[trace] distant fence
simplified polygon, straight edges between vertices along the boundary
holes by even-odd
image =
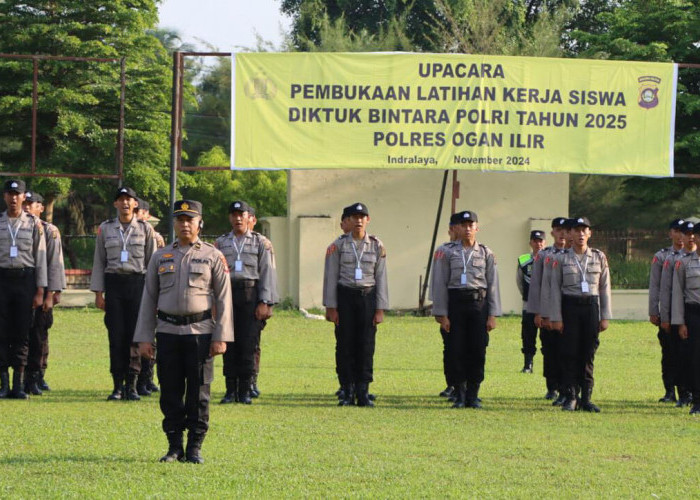
[[[592,247],[597,248],[605,252],[609,259],[613,288],[620,289],[644,289],[648,287],[649,272],[651,259],[658,249],[669,245],[668,232],[664,230],[647,231],[639,230],[594,230],[590,243]],[[66,269],[85,270],[91,270],[94,252],[95,240],[95,235],[63,235],[64,253]],[[212,243],[219,235],[202,235],[203,240]],[[79,274],[74,277],[78,282],[89,281],[89,276]]]
[[[622,289],[646,289],[648,286],[651,258],[661,248],[669,246],[668,230],[594,230],[590,243],[592,247],[597,248],[605,252],[609,259],[613,288]]]

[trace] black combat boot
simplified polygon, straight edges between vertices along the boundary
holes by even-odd
[[[692,397],[691,393],[687,388],[679,386],[678,389],[678,400],[675,406],[680,408],[685,406],[689,406],[692,401]]]
[[[260,392],[257,386],[257,375],[254,375],[251,380],[250,390],[250,394],[251,398],[257,398],[260,396]]]
[[[119,375],[112,374],[113,382],[113,391],[107,398],[108,401],[115,400],[123,400],[123,386],[122,384],[123,380],[123,376]]]
[[[14,369],[13,372],[12,389],[10,393],[9,397],[13,399],[28,399],[28,396],[24,389],[24,385],[25,375],[23,367],[22,369]]]
[[[572,388],[568,388],[560,393],[560,398],[563,394],[564,399],[561,405],[562,411],[576,411],[578,402],[576,395],[576,390]]]
[[[456,386],[456,398],[452,408],[465,408],[467,399],[467,386],[466,382],[462,382]]]
[[[32,395],[42,395],[43,393],[40,387],[39,388],[39,383],[41,376],[40,372],[31,372],[27,374],[25,384],[25,391]]]
[[[533,372],[533,356],[531,355],[525,354],[524,357],[524,365],[521,371],[521,373],[525,373],[532,374]]]
[[[355,389],[353,384],[345,384],[342,386],[343,392],[343,398],[339,399],[338,406],[347,406],[354,405],[355,401],[355,396],[354,391]]]
[[[440,397],[444,397],[449,399],[454,393],[455,391],[455,387],[453,386],[447,386],[439,395]]]
[[[368,393],[369,384],[365,382],[356,384],[356,394],[357,406],[362,407],[373,407],[374,403],[369,397],[369,391]]]
[[[582,411],[598,413],[600,412],[600,408],[591,401],[592,389],[582,388],[581,397],[581,401],[580,401],[578,409]]]
[[[674,384],[666,380],[664,380],[665,393],[663,397],[659,399],[659,402],[664,403],[675,403],[676,401],[675,392],[675,388]]]
[[[10,392],[9,373],[6,369],[5,371],[0,372],[0,399],[7,398]]]
[[[137,374],[131,373],[127,375],[125,391],[125,399],[129,401],[138,401],[141,399],[138,393],[136,385],[137,385]]]
[[[251,381],[249,378],[238,378],[238,393],[237,402],[244,404],[252,404],[251,393],[250,395]]]
[[[138,395],[143,396],[150,396],[151,392],[148,386],[148,373],[143,372],[143,366],[141,372],[138,376],[136,388]]]
[[[482,407],[481,400],[478,396],[480,385],[479,383],[467,383],[467,389],[465,405],[466,407],[476,409],[481,409]]]
[[[43,391],[51,391],[50,387],[45,380],[45,372],[43,369],[41,372],[41,378],[39,384],[39,388]]]
[[[204,463],[204,461],[200,454],[201,450],[201,446],[205,437],[205,433],[194,433],[190,431],[188,434],[188,438],[186,450],[185,454],[187,463],[200,464]]]
[[[226,385],[226,392],[223,398],[221,399],[220,404],[230,404],[236,402],[237,398],[237,379],[234,377],[226,377],[225,381]]]
[[[182,432],[170,432],[165,434],[168,440],[169,446],[167,453],[158,460],[161,462],[170,463],[178,461],[183,461],[185,457],[185,452],[183,446],[183,437]]]

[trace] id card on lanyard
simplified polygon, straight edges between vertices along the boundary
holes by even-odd
[[[16,239],[21,223],[19,216],[14,228],[10,227],[9,219],[8,222],[8,230],[10,234],[12,242],[10,248],[10,258],[14,258],[18,257],[18,248],[16,243]]]
[[[356,259],[355,280],[358,281],[363,279],[363,273],[361,267],[361,260],[365,250],[363,249],[358,256],[357,250],[354,241],[352,241],[352,246]]]
[[[464,248],[462,248],[461,253],[461,255],[463,263],[463,272],[461,275],[460,285],[466,285],[467,283],[467,267],[473,257],[474,249],[470,252],[468,259],[465,259],[465,255]]]
[[[588,254],[582,267],[579,261],[575,256],[576,263],[581,273],[582,278],[581,285],[581,293],[590,293],[590,288],[589,284],[586,280],[586,276],[585,271],[587,267],[588,261]]]
[[[132,225],[126,231],[126,237],[124,236],[125,232],[120,225],[119,230],[122,242],[122,249],[120,253],[120,263],[124,263],[128,262],[129,258],[129,253],[127,247],[131,235]]]
[[[241,253],[245,243],[242,241],[240,248],[238,246],[236,242],[237,237],[232,234],[232,243],[237,253],[236,259],[234,263],[234,272],[242,272],[243,268],[241,258]]]

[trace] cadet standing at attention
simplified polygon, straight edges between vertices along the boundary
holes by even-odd
[[[338,327],[338,373],[344,398],[339,401],[339,405],[375,406],[369,395],[369,385],[373,380],[373,361],[377,325],[384,320],[384,312],[389,306],[385,247],[380,240],[366,231],[370,218],[367,206],[359,202],[343,209],[350,222],[350,232],[340,236],[327,248],[324,268],[323,303],[326,308],[326,319]]]
[[[533,373],[533,359],[536,352],[536,346],[537,332],[538,328],[535,324],[535,313],[527,313],[527,306],[530,289],[532,272],[536,255],[544,248],[545,242],[545,235],[543,231],[533,229],[530,233],[529,245],[532,252],[521,255],[518,259],[518,265],[516,275],[516,283],[523,299],[523,303],[521,321],[521,331],[522,347],[521,351],[524,356],[524,363],[521,373]]]
[[[691,387],[692,389],[691,362],[692,357],[688,338],[681,338],[679,330],[679,325],[671,323],[671,314],[672,310],[674,277],[676,264],[685,256],[697,252],[697,246],[694,231],[695,224],[690,221],[685,221],[680,228],[682,235],[683,248],[666,259],[662,272],[661,285],[663,290],[671,290],[670,292],[661,294],[660,302],[661,328],[665,331],[670,332],[672,337],[672,354],[676,364],[674,375],[674,380],[678,393],[676,407],[680,408],[691,405],[692,401]]]
[[[255,398],[259,397],[260,393],[257,383],[260,368],[261,346],[261,334],[266,325],[266,320],[262,321],[260,336],[259,334],[254,353],[254,374],[252,379],[250,392],[251,398]],[[249,206],[250,211],[249,216],[249,222],[248,227],[251,232],[259,236],[265,246],[269,245],[273,269],[276,269],[274,248],[271,241],[262,234],[254,231],[254,228],[257,223],[257,219],[254,207]],[[275,304],[279,303],[279,295],[276,285],[273,290],[274,294],[272,303]],[[271,310],[270,313],[272,316],[272,305],[270,305]]]
[[[47,285],[42,306],[34,309],[32,326],[30,330],[29,341],[29,349],[26,382],[26,391],[34,395],[41,395],[42,391],[50,389],[44,380],[49,352],[48,331],[53,323],[53,307],[60,303],[61,294],[66,285],[64,264],[60,233],[57,227],[39,218],[44,211],[43,198],[40,194],[27,191],[23,205],[25,211],[40,220],[44,230],[46,246],[47,272]]]
[[[435,252],[431,289],[433,301],[432,314],[447,334],[449,365],[454,372],[451,378],[457,385],[457,398],[452,408],[482,408],[479,393],[480,385],[484,379],[484,370],[489,331],[496,329],[496,317],[501,315],[500,293],[495,255],[488,247],[477,242],[476,236],[479,229],[477,213],[470,211],[464,211],[452,215],[450,221],[455,227],[456,241],[444,244]]]
[[[151,257],[157,248],[153,229],[147,222],[139,221],[135,214],[137,203],[136,194],[131,188],[121,187],[116,192],[114,205],[118,212],[118,217],[104,222],[99,227],[96,242],[90,288],[95,294],[95,303],[98,308],[105,310],[105,324],[108,329],[110,357],[110,370],[113,380],[113,392],[108,396],[107,400],[139,400],[136,385],[141,363],[133,338],[143,288],[145,273]],[[126,380],[126,389],[122,387]]]
[[[277,296],[277,281],[271,244],[267,239],[249,229],[250,208],[245,201],[233,201],[229,208],[229,217],[232,227],[231,232],[218,238],[215,245],[225,256],[229,268],[233,298],[233,317],[236,340],[228,345],[224,358],[223,372],[226,379],[226,393],[220,404],[236,402],[251,404],[251,386],[255,371],[255,348],[258,343],[263,322],[272,316],[272,307]]]
[[[569,233],[572,238],[572,247],[553,262],[551,290],[551,310],[550,321],[553,330],[562,332],[560,343],[560,353],[563,371],[563,388],[566,399],[561,408],[566,411],[573,411],[579,409],[590,412],[599,412],[600,408],[591,401],[594,384],[594,358],[599,342],[599,333],[607,329],[611,315],[611,285],[607,259],[604,253],[599,250],[588,247],[588,241],[591,235],[590,222],[585,216],[573,219]],[[577,394],[579,386],[581,391],[581,400],[577,401]]]
[[[138,343],[140,355],[151,360],[154,356],[153,341],[157,343],[157,370],[161,386],[160,407],[164,417],[162,425],[170,446],[160,462],[186,461],[197,464],[204,463],[200,454],[202,444],[209,427],[210,384],[213,380],[213,356],[224,353],[227,343],[234,340],[230,282],[225,258],[213,245],[200,241],[199,236],[202,225],[202,203],[190,200],[175,201],[173,213],[176,241],[157,251],[149,263],[134,340]],[[187,447],[183,449],[183,431],[188,430]]]
[[[700,255],[696,244],[695,251],[691,251],[689,246],[688,253],[676,261],[673,282],[671,321],[673,325],[678,325],[679,336],[685,343],[685,349],[688,354],[681,369],[688,372],[688,380],[692,397],[691,415],[700,414]],[[695,239],[700,233],[700,223],[692,226]],[[685,230],[693,223],[686,223]]]
[[[565,227],[567,217],[557,217],[552,220],[550,233],[553,238],[553,245],[543,249],[535,256],[530,285],[526,310],[529,313],[534,314],[534,324],[540,331],[541,350],[543,361],[543,373],[546,383],[546,390],[545,399],[552,400],[554,405],[561,405],[565,398],[559,394],[561,381],[561,371],[558,350],[559,333],[552,330],[545,323],[544,318],[548,318],[548,303],[543,303],[542,296],[549,297],[550,289],[551,262],[553,257],[560,252],[563,252],[566,245],[568,231]]]
[[[684,223],[684,219],[674,219],[669,226],[669,237],[671,241],[671,246],[659,250],[654,256],[651,263],[649,283],[649,302],[648,306],[649,320],[652,324],[658,327],[657,337],[661,348],[661,371],[665,394],[658,402],[673,403],[677,401],[675,393],[677,364],[674,358],[674,337],[677,337],[677,328],[672,332],[670,326],[670,308],[672,289],[672,272],[676,259],[683,247],[683,233],[681,229]],[[666,309],[666,313],[662,314],[662,308]],[[670,266],[670,272],[664,271]]]
[[[159,388],[154,382],[154,359],[141,358],[141,369],[137,379],[137,393],[141,396],[149,396],[154,392],[159,392]],[[138,219],[147,223],[150,216],[150,206],[148,202],[140,198],[137,198],[138,205],[136,211],[136,215]],[[154,234],[156,241],[156,248],[162,248],[165,246],[165,240],[158,232],[154,230]]]
[[[24,181],[11,179],[4,183],[3,197],[8,209],[0,215],[0,278],[2,282],[0,286],[0,398],[28,399],[24,387],[24,373],[27,362],[29,332],[31,325],[32,309],[42,306],[44,299],[44,290],[47,284],[46,246],[42,224],[38,218],[26,213],[22,209],[26,189]],[[9,366],[13,367],[12,390],[9,384]]]

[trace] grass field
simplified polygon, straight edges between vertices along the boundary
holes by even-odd
[[[482,387],[484,410],[454,410],[437,394],[443,387],[440,335],[433,318],[389,317],[378,332],[373,390],[378,396],[376,408],[336,407],[333,392],[338,388],[334,373],[333,332],[328,323],[304,319],[294,312],[278,312],[263,333],[262,373],[258,382],[263,395],[251,405],[218,405],[224,389],[220,357],[216,362],[216,377],[212,392],[211,427],[203,448],[204,466],[157,463],[167,447],[156,395],[138,402],[106,402],[110,384],[106,333],[100,311],[88,309],[58,311],[51,335],[51,356],[47,380],[54,390],[28,401],[0,400],[0,498],[87,497],[91,498],[370,497],[487,497],[551,498],[604,497],[669,498],[700,496],[700,420],[681,410],[655,402],[662,394],[658,344],[651,324],[615,321],[602,338],[596,361],[596,386],[593,400],[602,407],[602,414],[564,413],[545,402],[540,355],[535,358],[536,375],[522,375],[518,318],[501,318],[488,350],[486,379]]]

